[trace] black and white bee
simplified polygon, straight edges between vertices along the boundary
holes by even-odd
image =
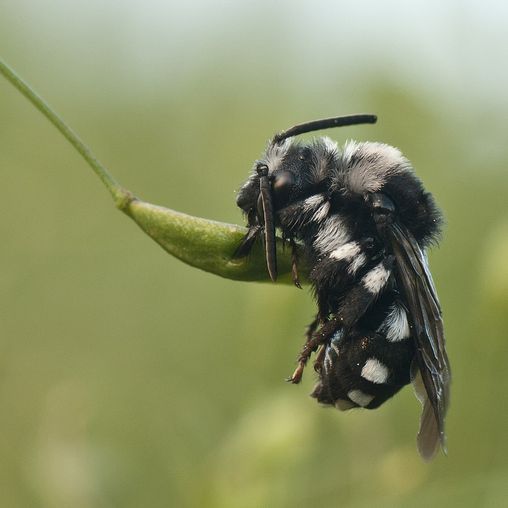
[[[294,137],[303,133],[340,126],[376,122],[375,115],[351,115],[301,124],[275,135],[237,195],[237,204],[247,216],[248,232],[236,251],[238,257],[247,256],[258,236],[262,238],[269,276],[275,282],[277,275],[275,228],[280,229],[283,239],[292,247],[293,281],[299,288],[298,257],[302,255],[310,264],[310,279],[318,307],[317,315],[307,330],[307,340],[298,358],[298,366],[288,381],[300,383],[304,368],[311,355],[316,352],[314,367],[318,375],[318,381],[312,394],[320,403],[344,410],[357,407],[375,409],[412,381],[423,408],[417,440],[419,452],[425,460],[432,458],[440,447],[445,451],[444,421],[449,401],[450,368],[446,352],[440,305],[428,266],[426,249],[437,241],[442,223],[442,216],[431,194],[426,191],[407,160],[397,148],[377,142],[347,142],[343,148],[326,136],[306,143],[295,142]]]

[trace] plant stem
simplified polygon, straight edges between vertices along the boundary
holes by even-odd
[[[81,155],[101,180],[112,196],[117,207],[123,210],[133,198],[132,194],[121,186],[98,159],[94,155],[88,147],[84,144],[76,133],[70,128],[64,122],[52,108],[48,105],[46,101],[35,92],[30,85],[26,82],[9,66],[0,58],[0,73],[19,91],[50,121]]]
[[[235,225],[227,224],[191,216],[166,208],[147,203],[138,199],[129,191],[123,188],[80,139],[39,95],[4,62],[0,58],[0,73],[36,107],[58,130],[82,156],[110,192],[117,207],[135,221],[145,233],[151,237],[169,253],[187,264],[229,279],[247,281],[268,281],[268,277],[263,250],[259,244],[255,245],[249,256],[241,259],[235,259],[233,255],[247,229]],[[278,239],[277,244],[279,267],[279,281],[283,283],[292,283],[291,272],[292,268],[290,250],[282,239]],[[302,275],[305,280],[308,271],[305,260],[302,260]]]

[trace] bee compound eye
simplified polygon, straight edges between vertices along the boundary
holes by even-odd
[[[282,193],[288,190],[294,185],[294,179],[293,174],[287,171],[284,171],[274,175],[273,178],[272,187],[275,193]]]

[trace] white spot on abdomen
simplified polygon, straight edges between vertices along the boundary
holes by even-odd
[[[360,245],[356,242],[348,242],[332,252],[331,251],[330,257],[337,260],[348,260],[355,256],[357,256],[360,252]]]
[[[350,400],[351,400],[360,406],[363,407],[367,406],[374,398],[374,396],[369,394],[367,394],[360,390],[352,390],[347,393]]]
[[[400,305],[394,304],[391,311],[385,319],[379,330],[380,331],[386,334],[386,339],[391,342],[397,342],[410,338],[410,329],[405,309]]]
[[[391,272],[384,267],[383,262],[381,262],[371,270],[363,277],[362,282],[364,286],[367,290],[373,294],[378,294],[383,288],[386,284],[391,273]]]
[[[354,275],[358,270],[360,268],[366,264],[367,260],[366,254],[362,253],[361,253],[352,260],[350,265],[348,269],[349,274]]]
[[[341,411],[345,411],[353,408],[356,407],[354,403],[349,400],[343,399],[337,399],[334,404],[337,409]]]
[[[389,371],[387,367],[375,358],[369,358],[363,367],[361,372],[361,376],[365,379],[373,383],[382,384],[386,382],[389,376]]]
[[[367,262],[367,258],[365,254],[361,252],[361,248],[358,242],[353,241],[345,244],[331,252],[330,258],[334,259],[338,261],[343,261],[350,262],[350,264],[347,269],[347,270],[350,275],[354,275],[358,270],[360,268]]]

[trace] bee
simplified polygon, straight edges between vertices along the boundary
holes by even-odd
[[[377,116],[361,114],[330,118],[297,125],[274,136],[238,193],[236,202],[246,215],[248,230],[234,256],[247,256],[258,237],[263,242],[268,274],[272,281],[277,279],[276,229],[280,230],[283,239],[292,248],[292,277],[296,286],[301,287],[298,275],[298,258],[303,255],[310,264],[309,278],[317,304],[317,314],[307,330],[305,343],[298,357],[296,369],[288,381],[299,384],[308,359],[315,353],[314,368],[319,379],[311,395],[321,403],[343,411],[354,408],[376,409],[411,381],[423,407],[417,439],[418,450],[424,459],[430,460],[440,447],[446,452],[444,423],[449,401],[450,368],[446,351],[441,309],[428,264],[426,250],[438,241],[443,219],[432,195],[426,191],[409,162],[397,148],[382,143],[348,141],[342,149],[329,137],[320,137],[308,142],[298,142],[294,138],[301,134],[335,127],[376,122]]]

